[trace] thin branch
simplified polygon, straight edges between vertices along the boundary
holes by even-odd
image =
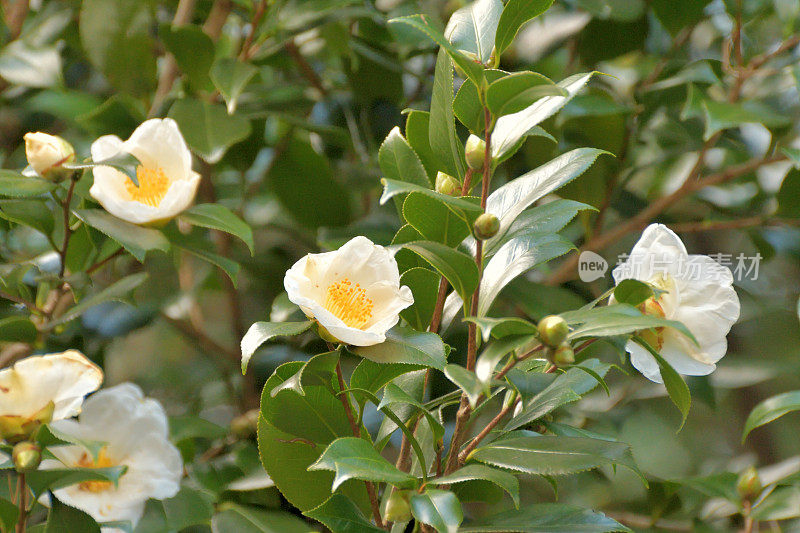
[[[328,91],[325,87],[321,79],[317,74],[312,67],[301,53],[294,41],[290,39],[285,43],[284,47],[297,66],[301,73],[314,88],[324,97],[328,95]]]
[[[459,462],[463,464],[469,455],[480,443],[484,439],[491,433],[494,429],[516,406],[521,401],[518,397],[515,401],[511,402],[496,415],[484,428],[480,433],[473,438],[470,442],[459,454]]]
[[[25,533],[26,529],[27,517],[28,511],[27,507],[28,501],[28,490],[24,473],[20,473],[18,476],[18,483],[17,490],[19,514],[16,526],[16,533]]]
[[[10,33],[10,40],[15,40],[20,36],[24,22],[29,10],[29,0],[15,0],[12,5],[8,6],[5,15],[5,21]]]
[[[2,298],[24,306],[29,309],[29,310],[38,314],[44,314],[44,311],[40,308],[33,302],[27,300],[23,298],[9,294],[4,291],[0,291],[0,298]]]
[[[266,0],[260,0],[256,5],[253,17],[250,24],[250,30],[242,45],[239,56],[239,60],[246,61],[250,58],[254,50],[252,44],[259,25],[266,11],[267,4]]]
[[[116,258],[121,256],[124,252],[124,248],[118,248],[115,252],[103,259],[95,263],[86,270],[86,274],[91,274],[102,268],[108,264]]]
[[[164,63],[150,109],[148,113],[148,117],[152,117],[156,115],[160,109],[166,97],[169,93],[179,73],[177,62],[172,54],[167,53],[164,59]],[[190,22],[195,8],[196,0],[179,0],[172,23],[172,27],[179,27]]]
[[[63,214],[64,236],[61,248],[58,251],[60,258],[59,278],[63,278],[66,270],[66,258],[69,242],[72,234],[72,230],[69,223],[71,213],[70,209],[75,187],[79,179],[75,173],[71,178],[67,194],[62,205],[63,209]]]

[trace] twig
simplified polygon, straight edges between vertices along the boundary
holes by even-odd
[[[360,437],[360,429],[355,420],[349,398],[349,396],[346,392],[347,388],[344,381],[340,361],[337,361],[336,369],[336,373],[340,389],[339,397],[341,401],[345,411],[353,433],[354,437]],[[367,490],[374,519],[378,527],[385,529],[385,526],[382,520],[374,484],[368,481],[364,481]]]
[[[294,41],[290,39],[286,42],[284,46],[286,50],[299,69],[301,73],[309,82],[323,97],[328,95],[328,91],[325,87],[321,79],[317,74],[312,67],[301,53]]]
[[[24,472],[23,473],[18,474],[18,481],[17,490],[19,514],[15,530],[18,533],[25,533],[26,529],[27,515],[28,512],[27,507],[27,491],[28,491]]]
[[[177,62],[172,54],[167,53],[164,59],[164,65],[158,80],[158,83],[148,115],[148,117],[152,117],[157,114],[166,97],[169,93],[179,72]],[[195,8],[196,0],[179,0],[172,23],[172,27],[179,27],[190,22]]]
[[[518,397],[517,400],[510,403],[497,414],[486,426],[479,434],[475,436],[465,448],[459,454],[459,462],[463,464],[469,455],[480,443],[483,439],[491,433],[494,429],[503,419],[507,415],[516,407],[520,400]]]
[[[220,36],[225,23],[232,9],[233,5],[232,0],[215,0],[213,5],[205,22],[202,29],[215,43]]]
[[[11,6],[8,6],[5,16],[5,22],[9,29],[10,36],[10,40],[15,40],[20,36],[24,22],[29,10],[29,0],[15,0]]]
[[[86,274],[91,274],[98,270],[102,268],[119,256],[123,255],[124,251],[124,248],[119,248],[113,253],[107,257],[95,263],[86,270]]]
[[[69,242],[72,234],[72,230],[69,223],[71,210],[70,209],[75,187],[79,179],[76,173],[71,178],[67,194],[63,203],[63,213],[64,235],[62,245],[59,251],[60,261],[59,278],[63,278],[66,268],[66,258]]]
[[[612,512],[606,511],[605,514],[609,517],[625,525],[639,529],[651,529],[655,527],[665,529],[669,531],[682,531],[689,532],[694,531],[693,525],[687,521],[665,520],[663,519],[655,520],[650,517],[628,512]]]
[[[40,308],[33,302],[27,300],[23,298],[9,294],[3,291],[0,291],[0,298],[2,298],[24,306],[30,310],[38,314],[44,314],[44,311]]]
[[[252,48],[252,43],[258,27],[266,11],[266,0],[260,0],[256,5],[254,13],[250,25],[250,30],[242,45],[239,56],[240,61],[246,61],[251,57],[253,49]]]

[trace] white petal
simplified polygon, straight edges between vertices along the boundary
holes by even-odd
[[[167,220],[173,218],[191,206],[194,200],[200,181],[200,175],[190,170],[189,178],[175,181],[172,182],[167,192],[157,207],[157,213],[160,220]]]
[[[385,332],[377,332],[362,330],[348,326],[340,319],[318,304],[314,303],[310,309],[312,316],[332,335],[343,343],[358,346],[369,346],[381,343],[385,340]]]
[[[640,238],[631,251],[627,260],[612,271],[612,276],[617,284],[624,279],[638,279],[644,281],[648,281],[656,275],[665,272],[671,273],[678,270],[681,261],[685,260],[688,256],[685,246],[677,235],[663,224],[652,224],[645,229]]]
[[[135,156],[147,168],[162,168],[167,176],[172,180],[187,179],[191,170],[191,154],[181,134],[176,122],[168,117],[163,119],[151,119],[144,122],[133,132],[131,136],[124,144],[124,149]]]
[[[399,273],[396,261],[390,252],[385,248],[375,244],[365,237],[357,236],[346,243],[338,249],[323,278],[329,283],[334,283],[348,277],[352,283],[359,283],[363,288],[379,281],[385,281],[391,283],[395,286],[399,286]]]
[[[109,159],[120,153],[123,149],[123,141],[115,135],[105,135],[95,140],[91,146],[91,154],[93,162],[98,162]]]
[[[659,367],[657,361],[648,351],[633,340],[629,340],[626,344],[625,349],[630,355],[632,365],[647,378],[652,381],[658,383],[664,382],[661,377]]]
[[[73,349],[62,353],[43,356],[35,356],[20,360],[12,367],[0,371],[0,414],[30,416],[45,407],[52,401],[54,405],[53,421],[71,417],[80,412],[84,397],[95,390],[101,385],[103,378],[103,371],[79,352]]]
[[[688,339],[676,332],[671,332],[665,331],[664,338],[664,343],[660,352],[662,356],[679,374],[697,376],[707,375],[713,372],[717,366],[713,363],[703,361],[711,358],[701,351]],[[722,354],[723,356],[726,344],[723,337],[723,350]]]

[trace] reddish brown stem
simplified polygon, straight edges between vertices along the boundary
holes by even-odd
[[[459,455],[459,462],[464,463],[469,455],[480,443],[487,436],[491,433],[494,429],[515,407],[519,401],[519,398],[515,401],[510,403],[497,414],[484,428],[479,434],[475,436]]]

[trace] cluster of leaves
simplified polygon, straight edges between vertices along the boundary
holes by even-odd
[[[373,531],[391,515],[400,531],[408,519],[440,531],[613,531],[675,519],[685,529],[798,518],[797,464],[762,468],[759,492],[737,491],[739,428],[748,432],[798,408],[796,391],[769,398],[744,421],[728,424],[753,406],[733,390],[796,374],[796,314],[786,312],[796,253],[798,185],[796,24],[800,8],[794,0],[721,1],[491,0],[460,2],[317,0],[157,2],[87,0],[39,2],[19,18],[8,1],[0,66],[3,166],[0,172],[1,357],[4,364],[32,352],[77,347],[119,374],[133,373],[172,407],[171,435],[184,454],[188,475],[177,497],[150,504],[135,531],[306,531],[313,520],[335,531]],[[647,388],[635,377],[612,371],[628,337],[650,327],[673,327],[690,336],[683,325],[644,315],[636,308],[653,290],[636,282],[618,285],[610,307],[605,283],[557,285],[575,276],[575,242],[592,251],[628,251],[619,243],[655,218],[690,232],[732,229],[708,251],[745,248],[773,261],[776,284],[746,286],[755,312],[732,344],[728,377],[684,381],[657,355],[668,396],[681,412],[684,444],[662,422],[662,388]],[[23,133],[39,129],[67,137],[83,156],[96,136],[112,133],[124,138],[149,115],[175,118],[204,177],[197,205],[163,228],[136,227],[106,214],[89,198],[90,168],[59,184],[24,175]],[[288,302],[280,281],[287,266],[304,253],[335,248],[357,233],[394,248],[403,280],[416,299],[382,345],[327,349],[301,312]],[[29,474],[33,531],[98,531],[89,515],[53,502],[48,516],[36,498],[60,486],[93,479],[116,481],[123,471],[69,471]],[[577,362],[555,368],[546,359],[535,323],[551,313],[566,319]],[[471,171],[463,155],[469,133],[484,139],[490,130],[491,172]],[[474,221],[484,211],[499,217],[500,232],[479,245],[472,235]],[[254,360],[241,380],[239,344],[247,323],[270,316],[241,347]],[[9,490],[0,498],[0,530],[12,531],[18,515]],[[439,171],[468,186],[460,197],[435,191]],[[730,425],[737,431],[727,449],[705,445],[709,431],[723,439]],[[762,462],[776,459],[769,441],[749,439]],[[626,487],[608,497],[597,495],[597,485]],[[45,446],[60,445],[59,437],[42,431]],[[687,447],[694,456],[692,468],[680,462]],[[461,414],[461,441],[450,446]],[[688,420],[691,390],[699,407]],[[440,305],[440,287],[453,288]]]

